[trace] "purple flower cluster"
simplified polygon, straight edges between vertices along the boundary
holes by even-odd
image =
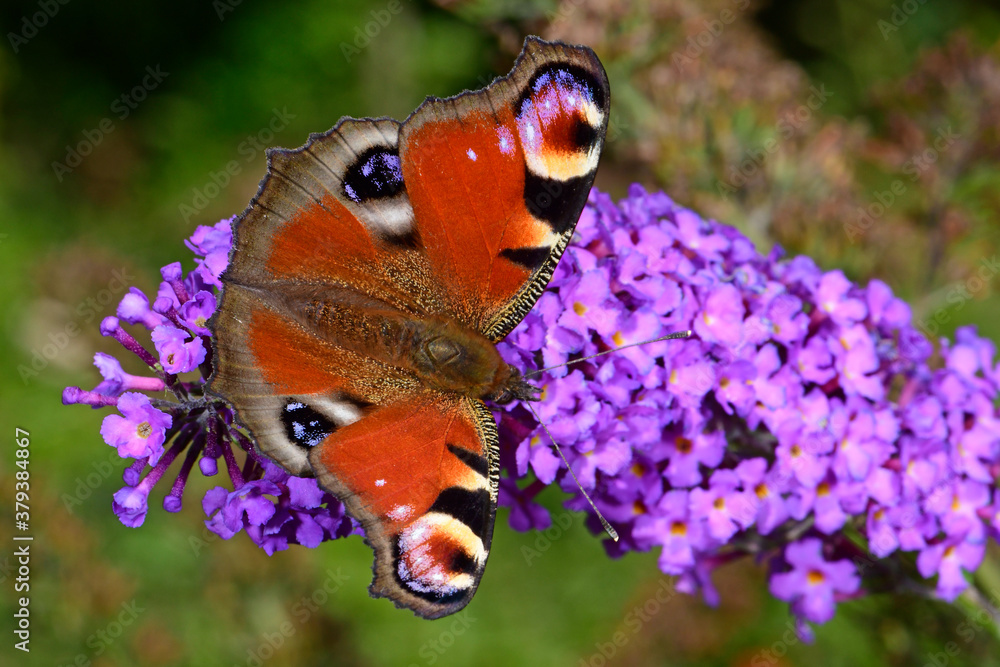
[[[578,225],[577,235],[537,305],[500,347],[507,361],[527,372],[538,363],[554,366],[620,346],[690,329],[693,337],[639,346],[542,373],[543,399],[536,410],[593,500],[622,536],[621,542],[605,541],[610,555],[660,546],[659,566],[689,592],[699,588],[710,602],[719,598],[708,577],[716,565],[746,553],[769,562],[771,594],[788,602],[799,619],[821,623],[833,617],[835,601],[862,594],[862,574],[875,574],[877,561],[898,552],[917,552],[915,579],[937,577],[936,594],[951,601],[968,585],[964,575],[982,562],[986,539],[1000,531],[1000,493],[993,485],[1000,470],[1000,421],[995,403],[1000,387],[994,345],[967,327],[941,346],[942,368],[931,368],[932,345],[912,326],[910,309],[880,280],[859,288],[838,271],[823,272],[806,256],[784,261],[778,248],[765,257],[736,229],[700,218],[660,193],[650,194],[636,185],[618,205],[595,191]],[[504,465],[513,476],[559,483],[579,510],[587,507],[542,429],[524,406],[512,405],[501,419]],[[540,485],[502,485],[515,527],[547,527],[549,515],[531,502]]]
[[[789,602],[799,621],[823,622],[832,617],[837,602],[886,585],[883,559],[896,557],[907,585],[936,577],[936,594],[951,600],[967,586],[966,575],[982,561],[987,538],[1000,536],[1000,422],[995,401],[1000,385],[994,345],[966,327],[941,344],[939,364],[930,365],[933,347],[912,325],[910,308],[878,280],[861,289],[838,271],[823,272],[808,258],[783,259],[780,248],[763,257],[737,229],[699,218],[661,193],[648,194],[636,185],[619,204],[595,190],[578,224],[576,236],[537,305],[499,347],[507,361],[532,376],[532,368],[560,366],[534,375],[544,391],[536,409],[586,490],[623,539],[604,542],[611,556],[660,546],[660,569],[679,578],[679,588],[718,600],[710,578],[716,566],[746,554],[768,562],[772,595]],[[244,529],[267,552],[361,533],[341,504],[310,480],[292,477],[258,455],[224,403],[204,396],[203,385],[212,368],[207,322],[214,309],[231,242],[229,219],[199,229],[188,242],[198,266],[185,277],[179,264],[167,266],[155,301],[133,288],[101,329],[149,365],[152,377],[130,376],[107,354],[94,357],[104,379],[92,392],[67,387],[63,402],[117,407],[121,414],[106,417],[100,433],[123,457],[134,459],[112,506],[126,526],[144,522],[150,490],[185,449],[179,473],[164,500],[164,509],[178,511],[187,476],[196,461],[203,475],[214,475],[222,458],[233,488],[215,487],[203,499],[208,528],[227,539]],[[571,495],[567,506],[583,510],[588,506],[539,423],[525,406],[513,403],[501,413],[501,504],[511,506],[510,523],[515,529],[546,528],[552,519],[534,499],[541,489],[554,482]],[[654,342],[565,366],[587,355],[692,329],[689,339]],[[122,322],[150,329],[155,356],[123,328]],[[152,400],[142,392],[165,392],[177,400]],[[898,554],[916,552],[914,568]]]
[[[63,393],[63,403],[116,407],[121,414],[107,415],[100,430],[106,443],[116,448],[121,458],[132,459],[123,476],[126,485],[113,495],[112,508],[123,524],[138,528],[147,517],[150,492],[182,452],[184,457],[174,481],[162,501],[165,511],[181,511],[183,491],[196,461],[203,476],[215,476],[222,458],[234,490],[218,485],[207,492],[202,502],[209,529],[226,539],[245,529],[253,541],[270,554],[288,547],[289,542],[314,547],[326,539],[340,538],[358,530],[357,524],[346,515],[340,502],[322,490],[314,480],[294,477],[255,452],[247,436],[234,427],[232,410],[222,402],[206,400],[204,386],[211,373],[211,339],[206,324],[215,311],[221,273],[225,270],[232,241],[231,220],[226,219],[211,227],[200,226],[186,244],[196,255],[197,267],[185,277],[179,262],[162,268],[163,281],[153,301],[133,286],[119,304],[116,317],[107,317],[101,324],[101,333],[114,338],[149,366],[151,377],[126,374],[117,358],[98,352],[94,361],[104,380],[91,391],[69,386]],[[155,356],[123,327],[123,323],[145,327],[156,350]],[[175,401],[153,399],[141,392],[169,392]],[[241,467],[233,449],[242,450],[245,460]]]

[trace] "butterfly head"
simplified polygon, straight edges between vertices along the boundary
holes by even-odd
[[[541,389],[538,387],[529,383],[524,377],[519,370],[511,366],[507,366],[508,377],[496,395],[486,397],[493,402],[500,405],[506,405],[516,400],[525,401],[536,401],[540,400]]]

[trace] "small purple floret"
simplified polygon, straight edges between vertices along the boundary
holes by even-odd
[[[139,458],[150,457],[150,465],[155,465],[164,451],[163,446],[165,433],[172,423],[172,417],[152,407],[148,397],[141,393],[130,392],[122,395],[117,402],[118,409],[125,416],[109,415],[104,418],[101,429],[101,435],[108,444],[117,448],[119,455],[123,457]]]
[[[200,337],[193,337],[188,333],[169,325],[157,326],[152,332],[151,336],[163,367],[166,372],[173,374],[185,373],[195,369],[206,359],[206,349]]]

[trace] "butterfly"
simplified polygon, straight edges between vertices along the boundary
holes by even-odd
[[[296,476],[314,476],[360,522],[374,554],[372,597],[385,597],[427,619],[458,612],[470,601],[482,577],[491,544],[499,484],[498,430],[488,404],[535,399],[537,390],[501,358],[496,346],[523,318],[542,293],[570,239],[590,191],[604,142],[609,112],[609,85],[603,66],[590,48],[528,38],[511,72],[481,90],[445,99],[427,98],[406,120],[342,118],[329,132],[312,135],[300,149],[269,149],[267,175],[234,228],[234,241],[219,309],[212,322],[216,369],[208,389],[230,403],[260,452]]]

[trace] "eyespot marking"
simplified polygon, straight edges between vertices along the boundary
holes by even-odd
[[[357,203],[363,203],[370,200],[392,197],[400,193],[404,188],[399,155],[397,149],[383,146],[375,146],[363,152],[344,174],[342,184],[344,196]]]

